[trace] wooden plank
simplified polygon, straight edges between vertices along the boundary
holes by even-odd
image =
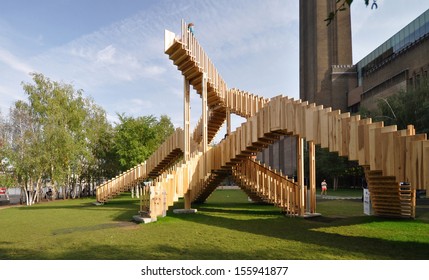
[[[397,129],[396,125],[392,126],[382,128],[381,133],[382,132],[377,144],[381,150],[382,155],[382,159],[381,161],[383,173],[386,176],[394,176],[395,174],[394,155],[395,153],[394,138],[397,133]]]
[[[270,102],[268,105],[263,108],[263,120],[262,124],[263,132],[264,135],[271,132],[270,121],[271,110],[271,106],[269,106]],[[259,136],[262,137],[264,136]]]
[[[321,121],[320,117],[322,113],[323,109],[324,110],[322,105],[316,107],[316,110],[313,115],[313,122],[312,131],[314,143],[317,145],[319,144],[320,145],[322,140],[321,133]],[[310,121],[311,123],[311,120],[307,120]]]
[[[252,144],[255,143],[257,143],[258,139],[258,125],[257,127],[258,121],[258,115],[256,115],[252,117],[247,121],[250,121],[251,125],[251,140]]]
[[[283,97],[281,101],[281,108],[282,106],[281,115],[281,130],[286,131],[287,131],[288,125],[288,104],[292,102],[293,99],[289,99],[288,97]]]
[[[269,105],[270,107],[270,125],[271,131],[276,131],[281,130],[281,115],[282,95],[271,98]]]
[[[329,121],[328,117],[330,112],[331,112],[331,108],[326,108],[320,111],[319,112],[319,120],[318,135],[320,135],[320,143],[322,148],[328,148],[329,146]]]
[[[370,153],[372,154],[370,157],[370,165],[372,170],[383,170],[383,163],[391,158],[392,151],[384,151],[386,146],[388,145],[387,138],[382,136],[382,135],[387,133],[396,131],[396,126],[389,126],[387,127],[377,127],[370,130],[370,138],[372,135],[373,139],[370,139],[370,148],[371,146]],[[386,175],[385,173],[382,174]]]
[[[208,173],[212,171],[213,167],[213,152],[214,148],[212,147],[208,147],[208,151],[206,152],[204,156],[205,156],[205,173]]]
[[[424,173],[422,189],[426,189],[426,197],[429,197],[429,141],[425,141],[423,144],[423,175]]]
[[[420,150],[420,147],[416,147],[417,151],[414,150],[416,144],[415,142],[426,141],[426,134],[419,134],[417,135],[413,135],[406,137],[405,144],[405,151],[406,155],[405,160],[405,181],[411,184],[415,188],[417,187],[416,183],[418,183],[417,177],[418,172],[420,172],[419,167],[420,169],[419,163],[416,158],[418,156],[413,155]]]
[[[286,129],[288,133],[290,133],[294,134],[295,132],[295,105],[294,107],[295,101],[294,101],[286,104]]]
[[[305,138],[306,128],[306,115],[305,113],[309,106],[307,101],[304,102],[300,103],[298,107],[298,114],[297,114],[299,126],[298,127],[297,134],[301,135],[301,137]]]
[[[317,136],[317,134],[314,128],[315,117],[317,111],[323,107],[317,107],[313,104],[311,104],[307,109],[305,112],[305,123],[306,121],[305,127],[305,131],[304,135],[307,141],[315,141]]]
[[[348,112],[346,113],[342,113],[340,116],[339,125],[338,123],[339,132],[341,135],[338,142],[339,148],[339,155],[347,157],[348,156],[350,137],[350,126],[349,124],[351,121],[350,113]]]
[[[246,149],[251,146],[252,146],[252,124],[249,120],[253,117],[249,118],[247,122],[245,123],[244,124],[245,140],[245,144],[243,148]]]
[[[427,140],[426,138],[426,134],[421,135],[423,136],[424,140],[418,141],[413,141],[411,146],[411,163],[415,165],[415,167],[411,172],[411,186],[416,189],[422,189],[423,183],[424,172],[423,167],[423,143]]]
[[[358,129],[359,136],[358,134],[359,142],[358,141],[359,149],[359,164],[362,165],[369,165],[369,149],[368,145],[369,139],[368,140],[369,134],[369,129],[372,124],[372,120],[370,119],[363,119],[365,120],[361,120]]]
[[[358,145],[358,130],[360,118],[360,115],[354,115],[356,116],[351,116],[351,119],[349,123],[349,141],[348,150],[349,148],[348,154],[349,160],[353,161],[358,160],[358,150],[359,152]]]
[[[257,115],[257,132],[258,138],[260,138],[264,137],[264,111],[267,110],[266,108],[262,108]]]
[[[301,100],[298,100],[293,103],[294,107],[293,126],[293,130],[292,130],[294,135],[301,135]]]
[[[233,159],[234,159],[236,154],[235,155],[236,149],[236,145],[237,131],[235,131],[229,136],[230,140],[230,149],[228,162],[232,161],[230,160]]]
[[[329,140],[328,147],[330,152],[338,152],[338,138],[339,134],[337,130],[338,120],[341,112],[340,110],[336,110],[331,112],[328,114],[328,142]]]
[[[394,146],[396,151],[394,157],[395,172],[395,176],[398,182],[402,182],[406,181],[405,169],[406,155],[406,137],[411,135],[414,131],[407,129],[403,130],[398,131],[394,138]]]
[[[237,128],[237,135],[239,136],[237,139],[238,141],[236,145],[236,155],[240,155],[245,149],[246,144],[245,141],[246,141],[245,137],[246,133],[245,130],[245,126],[243,123],[241,126]]]

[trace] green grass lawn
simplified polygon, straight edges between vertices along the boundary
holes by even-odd
[[[121,259],[130,260],[151,259],[155,260],[170,259],[224,259],[300,259],[304,260],[337,259],[429,259],[429,204],[426,199],[420,201],[415,220],[382,219],[363,215],[362,202],[358,200],[318,200],[317,211],[321,213],[321,217],[310,219],[284,217],[275,206],[250,204],[244,193],[238,190],[220,190],[213,193],[205,204],[193,205],[199,211],[195,214],[181,215],[168,212],[168,216],[150,224],[134,224],[130,219],[138,212],[138,200],[132,199],[126,194],[102,206],[94,206],[91,199],[83,199],[49,202],[29,207],[14,207],[0,210],[0,259],[6,260],[23,259]],[[178,208],[182,207],[180,202],[173,207]]]

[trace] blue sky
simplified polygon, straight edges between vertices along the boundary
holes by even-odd
[[[196,36],[230,88],[237,88],[267,97],[272,97],[281,94],[299,98],[299,67],[298,0],[222,0],[212,1],[190,0],[36,0],[2,0],[0,12],[0,111],[6,116],[11,105],[18,99],[26,99],[21,82],[31,82],[30,72],[39,72],[54,80],[72,84],[77,89],[81,89],[107,111],[109,121],[117,121],[116,113],[124,113],[131,116],[168,114],[176,127],[183,125],[183,77],[164,53],[164,28],[179,34],[181,18],[195,23]],[[429,8],[429,1],[411,0],[378,0],[378,10],[372,10],[359,0],[355,0],[352,9],[353,55],[355,63],[419,15]],[[201,114],[199,96],[193,93],[191,118],[194,125]],[[233,118],[234,127],[243,119]]]

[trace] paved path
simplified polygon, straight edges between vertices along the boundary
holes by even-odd
[[[350,196],[346,197],[338,196],[322,195],[324,196],[318,195],[316,195],[316,198],[319,199],[337,200],[362,200],[362,196],[353,196],[355,197]]]

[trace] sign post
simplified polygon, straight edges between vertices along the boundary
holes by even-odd
[[[363,202],[364,214],[369,215],[371,215],[372,210],[371,208],[371,204],[370,193],[368,189],[363,189]]]

